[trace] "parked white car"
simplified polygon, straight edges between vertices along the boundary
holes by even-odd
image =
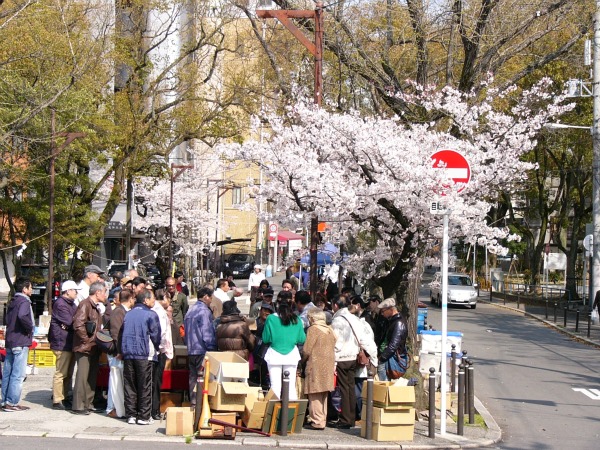
[[[470,276],[462,273],[448,272],[448,284],[447,303],[449,304],[470,306],[472,310],[476,308],[478,294],[477,285],[473,283]],[[430,284],[430,296],[432,304],[436,304],[441,307],[442,301],[442,281],[441,272],[436,272],[433,280]]]

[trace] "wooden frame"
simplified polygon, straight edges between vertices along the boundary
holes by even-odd
[[[304,399],[290,401],[288,405],[288,433],[301,433],[308,405],[308,400]],[[274,434],[279,434],[279,423],[281,412],[281,402],[278,400],[272,400],[268,402],[263,422],[262,431]]]

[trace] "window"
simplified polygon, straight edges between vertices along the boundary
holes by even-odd
[[[232,204],[234,205],[238,205],[242,203],[242,188],[240,187],[236,187],[232,188]]]

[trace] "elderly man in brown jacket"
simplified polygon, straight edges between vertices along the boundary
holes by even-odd
[[[308,429],[323,430],[326,424],[327,410],[327,394],[334,389],[335,353],[336,336],[332,328],[326,324],[326,317],[325,312],[318,308],[312,308],[307,313],[309,325],[306,335],[301,361],[305,366],[304,392],[308,395],[310,416],[313,422],[304,426]]]
[[[100,353],[95,341],[96,333],[102,328],[101,315],[98,308],[98,304],[104,304],[107,298],[107,290],[104,282],[95,282],[90,285],[89,296],[80,302],[75,313],[73,324],[74,331],[73,348],[77,364],[77,370],[73,395],[72,414],[88,415],[93,409],[93,402],[96,385],[96,381],[99,365],[99,357]]]

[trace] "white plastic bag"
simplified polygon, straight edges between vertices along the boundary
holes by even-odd
[[[598,310],[598,308],[596,308],[592,310],[591,316],[591,320],[592,324],[596,324],[600,323],[600,316]]]

